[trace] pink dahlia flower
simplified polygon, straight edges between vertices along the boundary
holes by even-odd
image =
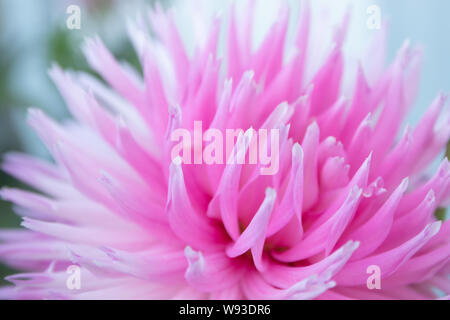
[[[98,38],[87,40],[83,50],[92,68],[101,75],[108,85],[86,74],[63,71],[55,65],[49,72],[75,119],[58,125],[39,110],[30,109],[28,121],[51,152],[56,163],[49,163],[20,154],[7,154],[2,169],[32,186],[37,192],[3,188],[2,197],[16,204],[25,229],[1,231],[0,257],[7,263],[25,272],[6,278],[15,285],[0,288],[1,298],[150,299],[354,299],[427,299],[449,294],[450,221],[438,222],[433,213],[438,207],[448,205],[450,169],[446,158],[434,174],[427,175],[429,164],[440,155],[450,135],[449,115],[443,94],[438,96],[415,128],[400,128],[417,91],[421,51],[405,44],[387,70],[383,66],[384,31],[377,32],[369,57],[362,57],[357,72],[348,74],[342,50],[349,16],[335,29],[329,46],[323,45],[324,37],[311,36],[313,21],[308,6],[304,4],[295,38],[287,38],[289,9],[284,6],[259,47],[252,51],[252,1],[243,10],[245,20],[232,8],[230,14],[212,18],[192,54],[188,54],[172,14],[159,8],[150,11],[148,20],[156,37],[150,36],[145,20],[129,24],[131,39],[142,62],[143,76],[117,61]],[[188,164],[172,157],[174,143],[170,138],[175,129],[193,130],[194,121],[200,121],[204,129],[279,129],[279,150],[270,149],[279,159],[278,171],[263,176],[260,163]],[[243,156],[249,151],[249,135],[239,135],[234,151]],[[328,50],[323,59],[313,50],[319,42]],[[194,24],[202,24],[201,17],[191,16]],[[78,280],[72,283],[72,270],[78,271]],[[208,148],[194,143],[189,150]],[[223,59],[217,54],[225,41]],[[344,82],[344,71],[353,81]]]

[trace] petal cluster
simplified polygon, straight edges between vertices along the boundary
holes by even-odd
[[[28,121],[47,147],[55,162],[51,163],[13,152],[5,156],[2,169],[31,186],[35,191],[2,188],[1,197],[15,204],[24,229],[0,231],[0,259],[24,272],[6,278],[14,285],[0,288],[0,298],[19,299],[389,299],[428,299],[449,293],[450,223],[435,220],[434,211],[450,202],[450,166],[447,159],[442,160],[437,170],[430,174],[429,165],[440,156],[450,136],[450,116],[443,93],[438,95],[415,128],[402,126],[418,87],[422,51],[406,42],[386,69],[381,54],[362,55],[355,72],[349,72],[343,49],[349,17],[345,15],[321,57],[312,50],[321,39],[313,33],[314,20],[307,1],[303,3],[294,38],[288,37],[289,9],[283,2],[277,18],[256,50],[252,46],[254,1],[246,1],[244,6],[211,18],[192,16],[203,32],[192,53],[188,53],[172,11],[157,7],[149,11],[147,17],[128,23],[130,38],[141,61],[142,73],[116,60],[98,37],[86,40],[83,50],[89,63],[104,81],[87,73],[64,71],[55,65],[49,72],[74,119],[58,124],[36,108],[29,111]],[[204,129],[243,129],[233,151],[246,156],[249,146],[248,129],[279,129],[279,170],[273,175],[261,175],[261,164],[187,164],[171,157],[173,131],[180,128],[192,131],[194,121],[201,121]],[[80,267],[81,287],[74,289],[67,285],[69,266]],[[374,266],[380,269],[381,288],[368,288],[369,270]],[[386,36],[383,29],[373,40],[372,48],[383,49]]]

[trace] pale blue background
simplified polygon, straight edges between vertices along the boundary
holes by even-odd
[[[425,50],[424,64],[419,95],[416,105],[417,107],[413,115],[415,121],[422,114],[423,110],[433,99],[438,91],[450,92],[450,1],[446,0],[383,0],[378,2],[383,11],[389,18],[390,22],[389,51],[389,55],[391,60],[395,54],[396,49],[403,39],[408,38],[414,43],[418,43],[422,44]]]

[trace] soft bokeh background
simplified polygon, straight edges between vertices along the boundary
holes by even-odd
[[[137,59],[126,36],[126,17],[133,17],[156,0],[0,0],[0,154],[11,150],[28,152],[46,158],[47,153],[44,147],[28,128],[25,122],[26,109],[30,106],[36,106],[43,109],[54,118],[61,119],[67,116],[62,100],[47,75],[47,71],[53,61],[65,68],[89,70],[81,53],[80,46],[85,36],[100,35],[111,50],[118,58],[127,60],[138,68]],[[449,18],[450,12],[450,0],[311,0],[312,4],[328,2],[331,12],[341,12],[347,8],[348,3],[353,2],[352,48],[357,46],[378,30],[369,30],[366,25],[367,16],[367,7],[374,4],[381,8],[382,19],[389,19],[389,36],[388,59],[392,60],[398,48],[407,37],[414,44],[421,44],[426,51],[420,90],[414,111],[408,120],[414,124],[439,91],[450,92],[450,25]],[[19,226],[20,220],[13,212],[10,204],[0,201],[0,228],[15,227]],[[81,30],[69,30],[66,26],[66,8],[72,4],[79,5],[81,9]],[[24,186],[10,177],[0,172],[0,186]],[[273,8],[274,0],[262,0],[266,5],[262,16],[269,15],[274,12]],[[0,285],[5,276],[13,271],[0,265]],[[260,19],[258,28],[262,34],[268,26],[265,19]],[[214,0],[213,8],[222,6],[229,0]],[[294,10],[298,10],[299,0],[289,0]],[[162,0],[164,7],[176,0]],[[201,4],[199,0],[177,0],[181,2],[196,1]]]

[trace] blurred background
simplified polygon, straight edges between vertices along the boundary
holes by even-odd
[[[27,126],[25,121],[26,109],[31,106],[42,108],[51,116],[57,119],[62,119],[68,116],[62,100],[47,75],[47,71],[54,61],[64,68],[90,71],[80,49],[82,41],[86,36],[99,35],[118,59],[126,60],[139,69],[137,58],[126,35],[126,17],[132,18],[158,0],[0,0],[0,155],[12,150],[26,152],[42,157],[48,156],[44,147]],[[353,2],[353,17],[355,21],[352,28],[357,37],[363,38],[378,30],[368,30],[366,23],[368,17],[367,8],[372,5],[376,5],[380,8],[381,18],[389,21],[388,61],[392,60],[398,48],[407,37],[414,44],[421,44],[425,51],[425,58],[423,67],[420,91],[413,112],[408,120],[414,125],[439,91],[450,92],[450,22],[448,18],[450,14],[450,0],[311,0],[312,4],[327,1],[332,10],[345,8],[349,2]],[[0,200],[0,228],[19,227],[20,219],[14,214],[10,204]],[[65,24],[69,15],[65,12],[70,5],[78,5],[81,9],[81,29],[69,30]],[[26,187],[0,171],[0,186],[15,186]],[[0,265],[0,286],[4,277],[14,271]],[[268,13],[275,0],[262,0],[267,6]],[[293,10],[298,10],[299,0],[290,0]],[[161,0],[163,6],[168,6],[177,0]],[[215,6],[220,6],[229,0],[214,0]],[[262,21],[261,29],[268,28]],[[181,2],[198,0],[179,0]]]

